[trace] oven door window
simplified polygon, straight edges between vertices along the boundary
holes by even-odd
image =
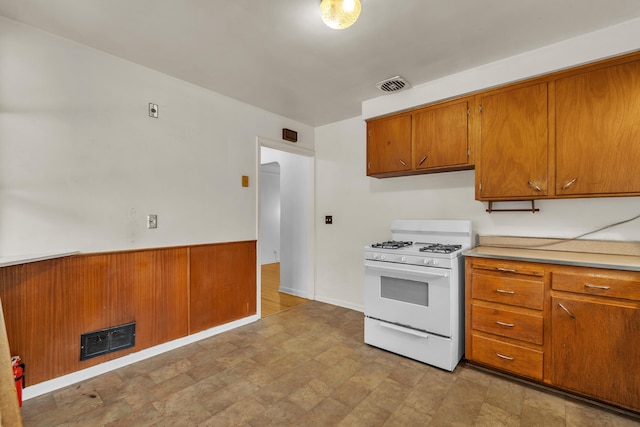
[[[381,298],[390,299],[407,303],[415,304],[427,307],[429,306],[429,284],[425,282],[421,282],[393,277],[381,276],[380,280]]]

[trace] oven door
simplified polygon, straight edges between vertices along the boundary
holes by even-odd
[[[367,317],[447,337],[451,337],[451,271],[447,269],[365,260],[364,310]]]

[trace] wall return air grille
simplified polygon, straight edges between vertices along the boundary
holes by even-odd
[[[135,346],[135,322],[98,331],[81,334],[80,359],[81,361],[101,355]]]

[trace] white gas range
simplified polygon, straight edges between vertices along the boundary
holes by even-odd
[[[364,300],[365,322],[365,343],[450,371],[454,369],[464,354],[464,263],[460,253],[472,247],[473,238],[470,220],[397,220],[392,222],[391,230],[392,240],[366,246],[364,259],[365,273]]]

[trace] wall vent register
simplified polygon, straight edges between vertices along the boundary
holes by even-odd
[[[135,346],[135,322],[98,331],[86,333],[81,335],[80,360],[84,360],[105,354]]]

